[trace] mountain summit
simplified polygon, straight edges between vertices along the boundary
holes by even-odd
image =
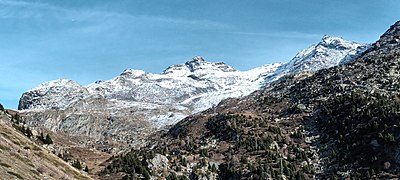
[[[200,70],[219,70],[225,72],[231,72],[238,71],[236,70],[230,66],[222,62],[219,62],[213,63],[205,61],[202,57],[198,56],[196,56],[191,60],[186,62],[185,64],[189,69],[192,73],[193,72]]]
[[[163,74],[171,76],[179,77],[191,75],[201,76],[213,74],[220,72],[237,72],[237,70],[230,66],[222,62],[210,62],[206,61],[203,57],[197,56],[195,56],[195,57],[188,61],[183,64],[173,65],[164,70],[162,74]]]
[[[300,72],[305,71],[309,71],[313,72],[318,70],[323,69],[329,68],[337,65],[341,63],[347,63],[366,50],[370,47],[368,44],[363,44],[345,40],[343,38],[324,35],[320,42],[309,47],[297,53],[295,57],[287,63],[283,65],[279,68],[273,77],[274,80],[287,74],[291,74]]]
[[[75,81],[64,79],[55,80],[43,83],[36,87],[23,94],[20,100],[19,104],[18,109],[43,109],[55,107],[60,108],[65,108],[72,102],[77,99],[83,98],[89,95],[87,89],[83,87]],[[31,98],[36,97],[38,98]]]

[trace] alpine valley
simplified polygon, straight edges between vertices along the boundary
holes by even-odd
[[[400,153],[399,149],[400,127],[400,82],[400,21],[392,25],[375,43],[365,44],[348,41],[338,37],[324,36],[321,41],[299,52],[293,59],[286,63],[267,64],[247,71],[240,71],[222,62],[209,62],[199,55],[182,64],[172,65],[159,74],[130,69],[109,80],[100,80],[85,86],[71,80],[62,79],[46,82],[22,94],[17,111],[1,110],[3,126],[15,136],[25,134],[18,142],[6,140],[16,146],[22,142],[22,149],[31,150],[38,160],[46,149],[50,155],[45,162],[49,167],[58,166],[64,170],[44,173],[36,171],[28,176],[18,175],[26,179],[34,177],[57,179],[64,177],[79,179],[142,179],[394,179],[400,176]],[[10,162],[5,166],[1,158],[8,150],[0,147],[0,171],[9,168]],[[82,174],[70,169],[67,163],[77,168]],[[7,140],[11,137],[2,133],[0,137]],[[57,165],[61,159],[68,162]],[[32,166],[37,167],[39,163],[35,161]]]

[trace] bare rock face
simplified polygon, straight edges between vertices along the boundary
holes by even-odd
[[[156,154],[153,159],[149,159],[147,163],[150,165],[148,165],[149,169],[150,169],[155,172],[161,172],[161,173],[167,170],[168,169],[169,161],[167,157],[163,155],[160,154]]]

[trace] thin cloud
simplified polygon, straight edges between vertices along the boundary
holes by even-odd
[[[51,14],[59,14],[59,17],[63,17],[60,15],[63,14],[74,12],[73,11],[63,8],[58,7],[43,3],[33,2],[20,1],[4,0],[0,0],[0,18],[13,18],[18,19],[37,18],[50,17],[48,16],[51,12]]]
[[[276,38],[319,38],[323,36],[320,34],[309,33],[301,32],[295,32],[289,31],[287,32],[284,31],[280,32],[271,32],[267,33],[259,32],[229,32],[227,33],[240,35],[255,36],[262,36]]]
[[[204,27],[209,28],[229,29],[233,27],[224,23],[208,20],[196,20],[163,16],[141,15],[134,15],[130,14],[106,11],[94,10],[75,10],[52,5],[44,3],[22,1],[4,0],[0,0],[0,18],[13,18],[18,19],[37,18],[35,19],[44,18],[56,18],[69,21],[96,21],[100,18],[115,19],[121,19],[133,21],[150,21],[160,23],[165,23],[181,25],[194,26]]]
[[[213,21],[207,20],[190,20],[178,18],[165,17],[157,16],[131,16],[131,18],[134,18],[146,20],[157,21],[165,23],[173,23],[177,24],[194,25],[205,26],[209,27],[227,29],[232,28],[232,26],[225,24]]]

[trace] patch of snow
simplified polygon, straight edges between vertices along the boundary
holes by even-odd
[[[153,127],[157,128],[161,128],[165,126],[172,125],[176,124],[178,122],[186,117],[187,117],[187,115],[179,113],[169,112],[169,113],[162,115],[157,115],[150,118],[150,122],[152,123]]]

